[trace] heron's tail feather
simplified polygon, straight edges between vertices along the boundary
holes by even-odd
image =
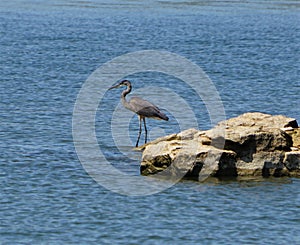
[[[159,117],[164,120],[166,121],[170,120],[169,119],[164,113],[160,112],[159,113]]]

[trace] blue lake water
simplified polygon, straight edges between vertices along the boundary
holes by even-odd
[[[275,179],[262,179],[254,181],[225,181],[202,183],[183,181],[157,194],[139,197],[124,196],[107,190],[92,179],[78,160],[73,143],[72,130],[72,113],[78,93],[88,77],[100,66],[118,56],[140,50],[162,50],[175,53],[190,60],[202,68],[213,82],[222,99],[227,119],[252,110],[273,114],[282,114],[295,118],[300,122],[300,83],[299,74],[300,6],[298,1],[177,1],[116,1],[75,1],[67,0],[55,1],[13,0],[0,2],[0,120],[0,183],[0,244],[7,244],[295,244],[300,243],[300,179],[293,178]],[[110,130],[113,110],[119,102],[119,91],[112,91],[104,95],[103,105],[96,113],[96,136],[105,156],[115,167],[134,175],[139,175],[139,153],[133,152],[130,145],[123,145],[122,152],[114,144]],[[129,75],[137,90],[147,86],[168,88],[180,95],[189,103],[195,114],[199,128],[207,129],[212,126],[205,105],[187,85],[171,76],[154,72]],[[171,114],[169,123],[148,120],[149,131],[158,127],[163,130],[152,130],[152,140],[160,134],[178,132],[181,127]],[[129,126],[129,136],[134,145],[137,134],[137,118],[133,116]],[[163,90],[153,92],[149,92],[164,98]],[[150,96],[142,90],[141,95],[145,97]]]

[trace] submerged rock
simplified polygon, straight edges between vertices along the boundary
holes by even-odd
[[[181,176],[201,180],[211,176],[216,177],[259,176],[300,176],[300,155],[299,128],[296,120],[281,115],[273,116],[268,114],[258,113],[247,113],[238,117],[230,119],[220,123],[210,130],[205,131],[201,131],[194,129],[188,129],[178,134],[174,134],[163,137],[144,145],[139,148],[143,153],[140,169],[142,175],[147,175],[160,173],[167,176]]]

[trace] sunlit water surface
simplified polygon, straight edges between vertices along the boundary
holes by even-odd
[[[78,159],[74,148],[72,136],[72,112],[79,90],[91,73],[102,64],[122,54],[145,49],[164,50],[176,53],[194,62],[204,70],[216,86],[223,103],[227,118],[249,111],[259,111],[274,114],[283,114],[300,120],[299,41],[299,5],[298,1],[190,1],[49,1],[17,0],[0,2],[0,64],[0,116],[1,120],[0,163],[0,243],[5,244],[220,244],[300,244],[300,179],[263,179],[252,181],[226,181],[202,183],[183,181],[164,191],[150,196],[136,197],[123,196],[112,192],[97,184],[85,171]],[[96,115],[96,132],[98,141],[104,155],[115,167],[132,175],[138,175],[140,154],[132,151],[131,145],[122,145],[117,148],[111,134],[110,124],[113,112],[119,101],[120,90],[107,92]],[[152,72],[129,75],[136,90],[141,89],[140,95],[147,98],[151,93],[161,98],[158,102],[162,108],[168,100],[162,91],[142,90],[146,86],[167,88],[179,94],[189,103],[195,114],[199,128],[207,129],[212,126],[205,105],[185,83],[169,75]],[[151,140],[163,134],[177,133],[181,128],[175,118],[171,114],[169,122],[148,121]],[[129,126],[130,141],[134,145],[137,134],[137,118],[133,116]]]

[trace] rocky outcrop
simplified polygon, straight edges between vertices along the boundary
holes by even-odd
[[[186,130],[180,133],[163,137],[144,145],[139,148],[143,153],[140,170],[142,175],[150,175],[157,174],[161,175],[182,177],[203,180],[208,177],[265,176],[300,176],[300,131],[296,120],[281,115],[273,116],[268,114],[258,113],[247,113],[220,123],[212,129],[205,131],[201,131],[194,129]]]

